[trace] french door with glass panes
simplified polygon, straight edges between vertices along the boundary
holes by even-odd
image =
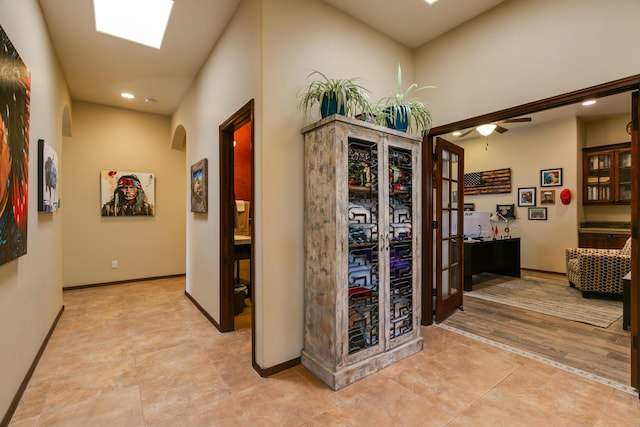
[[[463,238],[462,234],[463,216],[463,181],[464,175],[463,158],[464,149],[439,137],[436,140],[434,169],[435,211],[436,222],[435,245],[436,256],[435,261],[435,318],[437,322],[444,320],[458,308],[462,306],[463,282]]]

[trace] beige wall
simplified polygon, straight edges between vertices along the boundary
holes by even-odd
[[[315,68],[337,78],[360,76],[375,93],[372,97],[381,99],[395,88],[398,62],[406,69],[404,81],[412,81],[411,51],[338,12],[323,2],[282,0],[272,1],[248,0],[243,3],[188,94],[173,118],[172,129],[181,124],[187,129],[187,164],[207,156],[210,166],[209,214],[187,216],[188,241],[187,290],[215,319],[219,320],[219,178],[216,173],[218,161],[218,126],[251,98],[256,99],[255,150],[254,250],[255,328],[256,362],[265,368],[299,357],[302,348],[303,302],[303,143],[300,131],[308,120],[297,108],[297,92],[307,83],[306,76]]]
[[[640,69],[640,57],[628,54],[640,38],[640,26],[636,24],[640,11],[640,2],[633,0],[604,1],[600,0],[508,0],[495,8],[416,50],[415,57],[415,73],[419,84],[433,84],[438,88],[425,94],[433,109],[435,124],[441,125],[588,87],[594,85],[637,74]]]
[[[64,210],[63,225],[64,230],[63,249],[63,283],[65,287],[185,273],[185,229],[186,179],[185,152],[170,148],[170,119],[165,116],[137,112],[82,102],[73,102],[73,137],[64,139],[60,176],[65,188],[60,193],[61,205]],[[113,170],[155,173],[155,199],[156,215],[152,217],[101,217],[100,170]],[[112,260],[117,260],[118,268],[112,269]]]
[[[66,85],[52,47],[36,0],[0,0],[0,23],[10,38],[31,73],[30,150],[29,169],[28,250],[27,254],[0,267],[0,419],[2,419],[62,306],[62,222],[63,210],[50,214],[37,212],[37,143],[37,139],[43,139],[60,154],[62,150],[62,117],[65,106],[71,106]]]
[[[253,0],[248,0],[241,3],[230,23],[172,118],[172,129],[182,125],[186,131],[186,168],[204,158],[208,159],[209,170],[208,179],[208,213],[192,213],[187,205],[187,279],[186,290],[214,319],[219,320],[219,267],[220,253],[219,156],[219,126],[252,99],[255,99],[256,118],[254,151],[260,152],[262,139],[259,131],[261,122],[260,113],[262,109],[260,89],[260,2]],[[256,195],[260,190],[260,183],[256,182]]]
[[[510,223],[510,235],[521,238],[521,267],[525,268],[563,273],[565,269],[564,251],[566,247],[575,247],[577,243],[577,226],[580,204],[575,192],[578,184],[576,171],[581,159],[575,155],[576,147],[579,143],[577,137],[577,119],[571,118],[543,124],[528,126],[501,134],[495,133],[486,138],[481,137],[459,143],[465,150],[465,172],[474,172],[505,168],[511,168],[511,193],[465,196],[465,203],[474,203],[477,210],[495,212],[497,204],[515,204],[516,219]],[[563,168],[563,186],[548,188],[556,191],[556,203],[552,205],[540,205],[540,169]],[[547,221],[528,220],[528,207],[518,207],[517,193],[520,187],[536,187],[537,206],[547,206]],[[563,205],[558,198],[561,190],[567,188],[572,191],[573,197],[570,205]],[[506,224],[502,221],[498,225],[501,235]]]
[[[308,83],[307,76],[313,69],[320,70],[333,78],[361,77],[372,92],[372,99],[376,100],[393,92],[397,84],[397,64],[401,63],[405,72],[405,82],[413,82],[411,51],[339,12],[321,1],[276,0],[263,2],[263,49],[262,56],[263,102],[265,106],[262,117],[262,149],[260,153],[258,175],[260,183],[257,230],[261,237],[258,254],[263,283],[260,296],[264,311],[259,339],[264,347],[263,364],[271,366],[299,356],[303,345],[304,281],[303,213],[303,140],[300,130],[308,121],[297,108],[297,92]]]

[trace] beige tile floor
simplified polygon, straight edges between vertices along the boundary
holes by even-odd
[[[10,424],[17,426],[371,426],[640,426],[640,404],[637,396],[437,326],[422,327],[425,350],[337,392],[331,390],[300,365],[268,378],[261,378],[251,367],[250,329],[244,328],[228,334],[220,334],[200,313],[184,295],[184,278],[171,278],[64,292],[65,310]]]

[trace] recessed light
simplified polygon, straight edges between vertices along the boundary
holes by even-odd
[[[133,94],[124,92],[122,94],[121,92],[121,96],[124,98],[129,99],[133,99],[136,97]]]
[[[453,133],[452,131],[452,136],[460,136],[461,134],[461,132],[459,131],[454,131]]]
[[[592,105],[596,103],[596,100],[587,100],[582,103],[583,106],[588,106]]]
[[[173,5],[173,0],[93,0],[94,7],[96,30],[110,35],[154,48],[160,49]]]
[[[439,0],[423,0],[430,5],[431,5],[438,1]]]
[[[145,103],[153,104],[157,102],[154,98],[148,97],[144,99]]]

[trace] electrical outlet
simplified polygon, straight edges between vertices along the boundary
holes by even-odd
[[[118,261],[116,260],[112,260],[112,261],[111,265],[113,269],[119,268],[118,267]]]

